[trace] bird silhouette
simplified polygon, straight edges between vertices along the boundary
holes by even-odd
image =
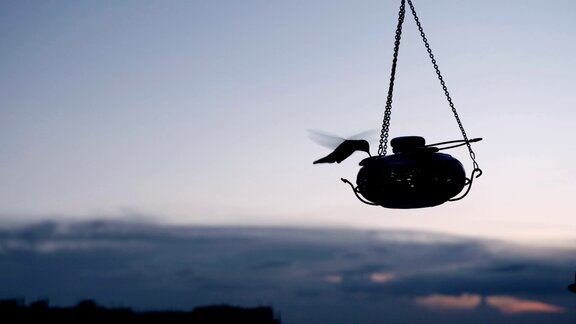
[[[368,141],[364,140],[344,140],[341,144],[337,146],[335,150],[328,155],[320,159],[313,162],[313,164],[324,163],[332,163],[336,162],[339,163],[347,158],[357,151],[362,151],[367,152],[370,156],[369,149],[369,145]]]
[[[309,129],[309,137],[315,142],[326,147],[333,149],[333,152],[322,158],[313,162],[313,164],[326,163],[339,163],[341,162],[357,151],[362,151],[368,153],[370,156],[369,147],[369,142],[361,138],[367,138],[372,139],[376,133],[375,129],[356,134],[347,138],[344,138],[323,132]]]

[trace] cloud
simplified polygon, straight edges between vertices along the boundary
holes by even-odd
[[[472,294],[463,294],[459,296],[439,295],[433,295],[425,297],[419,297],[415,299],[416,304],[425,307],[429,309],[438,310],[471,310],[476,308],[481,304],[482,298],[480,295]]]
[[[559,313],[564,312],[564,309],[561,307],[537,301],[525,300],[510,296],[490,296],[486,298],[486,303],[500,311],[502,313],[508,315],[520,314],[525,313]]]
[[[55,253],[65,251],[70,251],[81,250],[85,251],[122,249],[127,250],[137,249],[146,247],[147,243],[142,237],[132,238],[126,233],[114,233],[113,228],[106,229],[111,225],[103,222],[93,222],[70,225],[60,224],[53,222],[43,222],[20,228],[7,229],[5,228],[0,230],[0,254],[19,251],[21,252],[26,251],[40,253]],[[119,223],[116,230],[122,226]]]
[[[386,283],[392,281],[396,279],[396,275],[392,273],[382,272],[374,272],[376,273],[371,273],[369,277],[371,282],[378,283]]]
[[[15,228],[0,228],[0,298],[49,298],[52,305],[71,305],[84,298],[92,298],[104,305],[122,304],[141,309],[188,309],[195,305],[227,303],[248,306],[265,304],[273,305],[289,323],[318,323],[380,322],[384,318],[392,317],[404,322],[419,322],[418,315],[423,313],[443,323],[469,322],[468,316],[477,319],[476,323],[513,323],[517,316],[509,316],[512,303],[501,298],[484,299],[489,307],[480,307],[483,296],[515,296],[516,305],[528,305],[532,316],[545,316],[551,322],[568,324],[569,313],[553,308],[569,309],[569,303],[558,302],[566,293],[566,285],[571,282],[576,253],[569,251],[553,258],[533,256],[529,258],[513,253],[494,252],[493,242],[415,232],[413,241],[409,232],[326,229],[210,227],[177,227],[97,221],[66,224],[48,222]],[[539,302],[530,303],[517,297],[530,295]],[[439,312],[435,310],[462,310],[458,312]]]
[[[420,306],[433,310],[473,310],[480,306],[484,299],[486,304],[496,309],[506,315],[511,315],[527,313],[563,313],[565,308],[538,301],[521,299],[513,296],[488,296],[484,298],[477,294],[464,294],[457,296],[435,294],[428,296],[415,298],[415,303]]]
[[[326,282],[334,284],[338,284],[342,282],[343,278],[341,275],[328,275],[323,277],[323,280]]]

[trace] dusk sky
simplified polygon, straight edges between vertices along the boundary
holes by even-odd
[[[372,130],[371,153],[376,154],[388,87],[394,37],[400,1],[296,0],[292,1],[248,0],[157,0],[46,0],[0,0],[0,224],[4,232],[0,252],[13,251],[10,229],[45,224],[89,224],[93,221],[119,222],[173,228],[262,228],[273,232],[278,229],[351,231],[360,237],[367,231],[426,233],[432,237],[456,237],[465,242],[503,242],[524,248],[553,248],[566,253],[576,247],[576,219],[573,208],[576,191],[575,97],[576,75],[576,2],[567,0],[511,0],[501,1],[413,0],[417,12],[469,138],[482,137],[473,147],[483,173],[465,199],[431,208],[400,210],[368,206],[359,202],[340,178],[355,181],[363,155],[359,152],[340,164],[316,165],[311,164],[331,151],[309,139],[309,129],[346,137]],[[400,50],[389,136],[421,135],[430,143],[462,138],[411,15],[406,17]],[[485,292],[447,291],[444,295],[472,300],[472,305],[489,305],[489,296],[513,296],[503,291]],[[461,161],[469,174],[473,165],[464,147],[446,151]],[[560,257],[568,282],[576,269],[576,254]],[[336,281],[343,279],[322,269],[320,278]],[[378,267],[384,281],[396,278]],[[545,305],[560,307],[555,297]]]
[[[572,133],[574,124],[575,26],[573,1],[417,1],[415,5],[468,135],[485,139],[473,146],[484,175],[478,179],[468,199],[422,210],[387,210],[360,204],[340,178],[355,179],[362,156],[356,155],[339,165],[311,165],[330,151],[308,139],[307,130],[314,129],[345,137],[368,130],[380,131],[385,103],[399,1],[87,1],[2,1],[0,11],[0,166],[0,209],[6,219],[25,220],[59,217],[77,219],[142,215],[154,221],[192,224],[334,226],[370,228],[405,228],[544,242],[561,241],[575,243],[576,219],[572,213],[576,157]],[[462,138],[412,19],[405,20],[390,131],[391,136],[423,135],[429,143]],[[462,161],[469,173],[472,164],[464,148],[448,152]],[[377,148],[377,134],[372,144],[373,155]]]

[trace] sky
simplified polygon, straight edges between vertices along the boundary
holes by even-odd
[[[469,138],[484,138],[473,146],[483,173],[466,199],[429,209],[393,210],[362,205],[339,178],[355,179],[362,157],[359,153],[338,165],[311,165],[331,151],[310,140],[308,130],[322,131],[344,138],[372,129],[372,154],[376,154],[386,98],[399,1],[169,1],[2,1],[0,8],[0,212],[6,221],[25,222],[47,219],[141,218],[160,223],[191,224],[414,229],[560,245],[573,244],[576,236],[576,221],[571,212],[576,187],[569,181],[575,176],[572,134],[575,30],[571,14],[576,6],[572,1],[418,1],[414,4]],[[411,17],[404,25],[389,137],[420,134],[430,143],[462,138]],[[469,174],[472,165],[465,148],[445,151],[462,161]]]
[[[575,296],[566,289],[572,275],[575,249],[560,251],[550,248],[530,250],[499,241],[481,240],[449,235],[412,231],[329,229],[220,227],[136,225],[129,222],[93,221],[63,224],[47,222],[0,231],[0,298],[19,298],[28,304],[39,299],[48,301],[51,306],[73,306],[80,300],[91,299],[106,307],[129,307],[135,310],[189,310],[196,306],[225,304],[246,307],[270,306],[284,324],[355,323],[573,323],[576,318]]]
[[[399,1],[296,0],[292,1],[110,0],[0,0],[0,227],[4,232],[0,261],[20,267],[68,266],[77,256],[44,259],[41,251],[16,236],[48,227],[48,239],[75,223],[89,233],[67,245],[74,251],[89,246],[82,255],[105,267],[116,261],[99,256],[98,250],[114,249],[114,240],[94,248],[83,239],[102,234],[89,224],[130,224],[136,246],[150,237],[148,231],[160,231],[158,247],[148,251],[158,257],[172,247],[163,243],[177,228],[232,231],[239,228],[268,235],[290,228],[285,244],[291,245],[302,235],[329,241],[330,256],[338,255],[329,238],[342,234],[361,246],[366,233],[424,233],[433,249],[424,254],[449,268],[453,266],[442,243],[445,237],[457,237],[459,244],[477,244],[484,254],[488,241],[515,247],[510,273],[537,275],[544,266],[547,280],[562,284],[558,295],[536,295],[536,288],[517,295],[521,282],[513,281],[509,290],[447,289],[445,277],[421,295],[409,294],[410,307],[464,302],[469,309],[499,311],[492,304],[537,301],[547,314],[569,315],[564,285],[575,269],[576,218],[573,214],[576,175],[574,87],[576,36],[576,2],[565,0],[536,1],[522,0],[495,1],[417,0],[413,1],[468,137],[484,139],[472,145],[483,173],[465,199],[430,208],[401,210],[369,206],[360,203],[340,177],[355,181],[363,153],[357,153],[340,164],[315,165],[311,163],[331,152],[309,138],[310,129],[344,138],[372,130],[371,153],[376,154],[387,94]],[[407,16],[402,34],[389,136],[420,135],[430,143],[462,138],[412,18]],[[378,269],[361,275],[392,282],[410,266],[399,259],[395,273],[377,261],[366,259]],[[304,256],[309,246],[303,243],[287,260],[269,262],[329,265]],[[550,271],[544,252],[531,260],[515,259],[541,249],[553,249],[560,265]],[[312,276],[327,285],[347,282],[342,273],[320,270]],[[264,273],[270,281],[308,277],[289,265],[281,273]],[[0,280],[22,282],[43,277],[33,271],[18,276],[6,269]],[[469,174],[473,165],[464,147],[445,151],[461,161]],[[100,280],[134,272],[129,257],[126,266]],[[195,256],[218,268],[220,264],[201,253],[190,257],[193,264]],[[143,306],[152,306],[144,300],[131,299],[135,292],[126,292],[126,299]],[[42,289],[21,291],[21,296],[42,296]],[[65,303],[80,294],[58,297],[46,294]],[[343,273],[362,264],[335,267]],[[297,306],[279,301],[285,313]],[[494,255],[487,252],[486,269],[491,268]],[[257,249],[250,256],[265,255],[276,253]],[[10,297],[16,289],[0,291],[0,297]],[[178,269],[179,252],[175,252],[171,264]],[[405,255],[420,255],[410,244]],[[208,242],[222,236],[209,231]],[[421,235],[413,234],[406,240],[411,243]],[[146,261],[137,253],[134,264]],[[469,262],[464,252],[458,262]],[[428,272],[415,276],[426,281]],[[237,259],[251,249],[238,251]],[[457,316],[479,315],[465,312]]]

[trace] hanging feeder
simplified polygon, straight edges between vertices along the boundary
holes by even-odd
[[[402,0],[395,37],[394,50],[389,87],[379,146],[378,155],[367,158],[360,162],[361,168],[357,176],[356,186],[346,179],[341,180],[350,185],[359,200],[370,205],[377,205],[388,208],[419,208],[436,206],[448,201],[460,200],[469,193],[473,180],[481,175],[482,171],[477,164],[471,143],[478,141],[482,138],[468,139],[465,131],[446,86],[413,5],[411,0]],[[407,1],[446,97],[462,134],[463,139],[427,145],[424,138],[419,136],[407,136],[394,138],[390,142],[394,154],[386,156],[396,68],[403,24]],[[340,162],[356,150],[366,151],[361,141],[348,140],[343,143],[329,156],[314,163]],[[466,172],[461,162],[449,155],[438,151],[456,147],[466,145],[473,163],[473,168],[470,177],[466,177]]]
[[[462,145],[480,140],[474,139],[465,142],[461,140],[447,142],[430,145],[425,145],[425,139],[418,136],[407,136],[392,139],[391,143],[394,154],[386,156],[381,155],[367,158],[360,162],[361,168],[357,177],[357,187],[354,187],[346,178],[341,180],[352,186],[355,194],[360,201],[370,205],[378,205],[388,208],[419,208],[436,206],[448,201],[459,200],[467,194],[471,186],[473,177],[467,178],[463,165],[455,158],[447,154],[439,153],[439,150]],[[436,147],[445,144],[459,143],[459,144],[444,148]],[[469,187],[461,197],[455,198],[466,186]]]

